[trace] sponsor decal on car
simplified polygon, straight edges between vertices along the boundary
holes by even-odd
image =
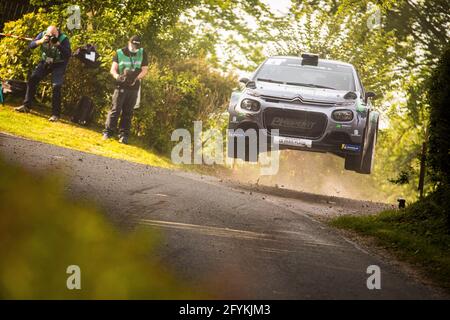
[[[342,144],[341,147],[342,150],[346,150],[350,151],[359,152],[361,150],[361,146],[360,145],[350,144]]]
[[[274,136],[274,141],[276,144],[283,145],[287,145],[300,147],[304,147],[311,148],[312,146],[312,140],[297,138],[290,137]]]
[[[316,123],[311,121],[303,120],[278,117],[274,117],[271,122],[271,126],[276,127],[299,128],[297,129],[311,130],[314,126]]]

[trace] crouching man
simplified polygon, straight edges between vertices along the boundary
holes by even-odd
[[[110,72],[116,81],[116,87],[112,99],[112,107],[108,114],[104,132],[103,139],[110,139],[116,131],[119,117],[120,115],[119,132],[119,142],[127,145],[130,132],[132,118],[134,109],[137,99],[140,86],[140,82],[146,75],[148,71],[148,58],[146,52],[141,46],[141,40],[139,36],[132,36],[129,41],[127,47],[117,50],[115,57],[114,55],[112,66]]]
[[[68,62],[71,56],[71,50],[69,38],[54,26],[49,26],[46,31],[42,32],[30,43],[29,48],[33,49],[40,46],[42,54],[41,60],[32,74],[27,84],[27,89],[25,99],[22,106],[14,109],[19,112],[28,112],[30,111],[39,82],[51,72],[52,78],[52,115],[49,120],[54,122],[59,120],[61,112],[61,91]]]

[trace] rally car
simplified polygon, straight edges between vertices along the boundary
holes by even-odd
[[[233,92],[228,109],[229,116],[228,133],[228,155],[233,158],[240,158],[249,161],[248,154],[238,154],[237,139],[243,132],[254,131],[266,136],[271,143],[276,143],[280,149],[295,149],[319,152],[329,152],[345,159],[345,169],[364,174],[370,174],[373,167],[379,120],[379,113],[373,109],[371,100],[376,94],[365,90],[354,66],[340,61],[320,59],[318,55],[310,54],[303,54],[299,56],[274,56],[267,59],[258,67],[251,78],[243,78],[239,80],[246,85],[241,92]],[[247,139],[245,148],[247,152],[252,149]]]

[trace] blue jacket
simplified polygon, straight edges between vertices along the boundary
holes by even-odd
[[[67,64],[72,53],[71,52],[71,48],[70,41],[68,37],[66,37],[61,43],[58,49],[60,52],[64,60],[64,63]],[[36,41],[42,39],[46,32],[42,32],[38,34],[34,40],[30,42],[29,47],[31,49],[33,49],[37,47]],[[59,31],[58,29],[59,34],[61,33],[60,29]]]

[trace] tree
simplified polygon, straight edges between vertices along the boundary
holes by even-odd
[[[429,87],[428,96],[430,108],[429,143],[429,162],[432,169],[432,178],[438,183],[438,187],[444,187],[450,190],[450,111],[450,46],[444,52],[428,83]]]

